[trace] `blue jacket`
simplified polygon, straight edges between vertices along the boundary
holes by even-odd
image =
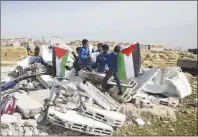
[[[96,66],[97,64],[101,67],[105,67],[106,57],[107,59],[108,53],[100,53],[96,58]]]
[[[116,72],[117,72],[117,54],[113,52],[111,53],[109,53],[106,58],[105,65],[108,65],[109,69],[111,69]]]
[[[82,47],[80,48],[79,59],[79,63],[84,65],[88,65],[90,61],[88,57],[90,56],[90,53],[89,48]]]

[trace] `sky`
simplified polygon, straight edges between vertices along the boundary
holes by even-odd
[[[138,42],[142,44],[161,44],[168,48],[173,47],[182,47],[182,49],[193,48],[197,48],[197,1],[72,1],[7,1],[1,1],[1,38],[31,37],[37,39],[42,39],[42,35],[48,42],[51,36],[57,36],[62,37],[65,41],[76,40],[81,40],[85,38],[91,40],[125,42]]]

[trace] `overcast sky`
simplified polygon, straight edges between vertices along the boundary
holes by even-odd
[[[182,47],[183,49],[190,48],[197,48],[197,1],[183,1],[179,2],[165,1],[121,1],[83,1],[79,2],[75,1],[73,2],[65,1],[41,1],[43,2],[35,1],[27,2],[21,1],[9,2],[1,2],[1,38],[30,37],[39,39],[43,36],[47,41],[52,36],[59,36],[65,40],[79,40],[86,38],[89,40],[133,42],[139,41],[140,43],[147,44],[162,44],[167,47]]]

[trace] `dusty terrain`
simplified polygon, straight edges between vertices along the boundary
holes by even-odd
[[[198,135],[197,130],[197,106],[198,108],[197,99],[197,81],[198,77],[194,77],[191,75],[187,73],[185,73],[191,84],[193,90],[191,95],[181,100],[180,104],[173,112],[167,111],[170,112],[164,115],[170,115],[171,119],[167,119],[165,118],[169,116],[161,117],[158,118],[154,116],[156,116],[158,110],[152,112],[145,110],[141,116],[142,116],[142,118],[147,124],[142,127],[137,126],[131,119],[128,119],[125,125],[120,129],[113,134],[118,136],[135,135],[149,135],[147,136],[164,135],[169,136],[174,135],[178,136],[183,135],[191,136]],[[142,53],[142,63],[144,67],[154,67],[158,66],[163,69],[164,67],[171,66],[176,66],[176,62],[178,58],[182,57],[191,58],[197,59],[197,56],[187,52],[179,51],[167,51],[165,52],[148,52]],[[9,66],[18,60],[22,58],[27,55],[26,50],[25,48],[2,48],[1,51],[1,65],[4,66]],[[139,112],[139,110],[138,109],[130,108],[135,112],[133,113]],[[151,117],[146,117],[149,116]]]

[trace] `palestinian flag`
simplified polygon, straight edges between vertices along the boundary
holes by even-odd
[[[130,78],[138,76],[140,72],[141,63],[141,59],[139,43],[135,43],[137,44],[132,44],[132,45],[128,47],[124,47],[119,53],[118,52],[117,59],[118,75],[120,80],[123,80],[130,79]]]
[[[52,61],[53,60],[54,76],[63,77],[64,77],[65,73],[65,66],[68,60],[69,52],[69,51],[64,48],[55,46],[53,46],[53,57]]]

